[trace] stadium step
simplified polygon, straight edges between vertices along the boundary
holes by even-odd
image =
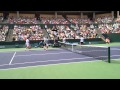
[[[11,29],[9,29],[8,34],[6,38],[6,41],[12,41],[12,36],[13,30]]]

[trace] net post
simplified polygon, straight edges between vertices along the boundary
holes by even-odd
[[[110,47],[108,47],[108,63],[110,63]]]

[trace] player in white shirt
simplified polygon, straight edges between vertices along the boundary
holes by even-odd
[[[82,35],[80,38],[80,44],[83,45],[84,41],[84,39]]]
[[[31,48],[29,38],[27,37],[25,45],[26,45],[26,49],[30,49]]]

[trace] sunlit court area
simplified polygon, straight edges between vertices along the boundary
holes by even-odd
[[[120,20],[119,11],[61,11],[0,11],[0,79],[120,79]]]

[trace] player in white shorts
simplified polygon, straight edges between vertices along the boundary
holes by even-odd
[[[30,49],[31,48],[29,38],[27,37],[25,45],[26,45],[26,49]]]
[[[84,44],[84,40],[83,36],[81,36],[80,41],[80,45],[83,45]]]

